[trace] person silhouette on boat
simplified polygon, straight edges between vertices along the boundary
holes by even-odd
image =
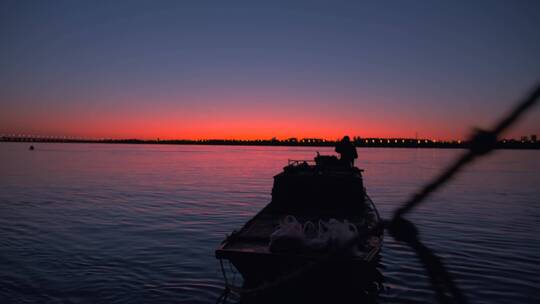
[[[345,164],[348,166],[353,167],[354,165],[354,160],[359,157],[358,156],[356,148],[351,142],[349,137],[348,136],[344,136],[342,140],[336,144],[335,151],[340,154],[340,160]]]

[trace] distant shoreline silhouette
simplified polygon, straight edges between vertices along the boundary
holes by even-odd
[[[119,144],[155,144],[178,145],[220,145],[243,146],[303,146],[326,147],[334,147],[339,140],[328,140],[313,138],[306,138],[300,139],[292,138],[280,140],[276,139],[239,140],[213,139],[196,140],[178,139],[166,140],[118,139],[99,139],[39,137],[1,136],[0,142],[21,142],[76,143],[96,143]],[[439,141],[427,139],[397,138],[360,138],[356,137],[351,140],[355,147],[373,147],[396,148],[467,148],[470,146],[470,142],[457,140],[449,141]],[[540,141],[532,140],[503,139],[498,141],[495,149],[540,149]]]

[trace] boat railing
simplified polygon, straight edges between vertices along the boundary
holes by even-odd
[[[315,160],[300,160],[288,159],[288,166],[298,166],[304,164],[304,163],[313,165],[317,164],[315,162]]]

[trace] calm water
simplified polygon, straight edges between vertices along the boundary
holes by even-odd
[[[0,143],[0,303],[137,303],[214,303],[223,290],[222,277],[213,254],[215,248],[226,234],[237,228],[269,202],[273,175],[277,174],[289,159],[310,159],[316,151],[332,153],[330,148],[175,146],[140,145],[35,144],[36,151],[28,151],[28,144]],[[540,151],[499,151],[476,163],[409,217],[420,228],[422,240],[442,257],[467,297],[474,303],[540,303]],[[365,169],[365,184],[383,217],[388,217],[400,202],[436,174],[462,151],[431,149],[371,149],[359,149],[360,167]],[[385,279],[385,289],[379,296],[379,303],[431,303],[435,300],[424,271],[409,248],[395,242],[387,235],[383,249],[381,270]]]

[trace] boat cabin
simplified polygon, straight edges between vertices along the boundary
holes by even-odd
[[[313,161],[295,160],[290,160],[282,172],[274,176],[271,206],[280,212],[292,214],[308,212],[329,215],[362,210],[365,197],[365,191],[362,178],[362,170],[344,163],[334,156],[318,156]]]

